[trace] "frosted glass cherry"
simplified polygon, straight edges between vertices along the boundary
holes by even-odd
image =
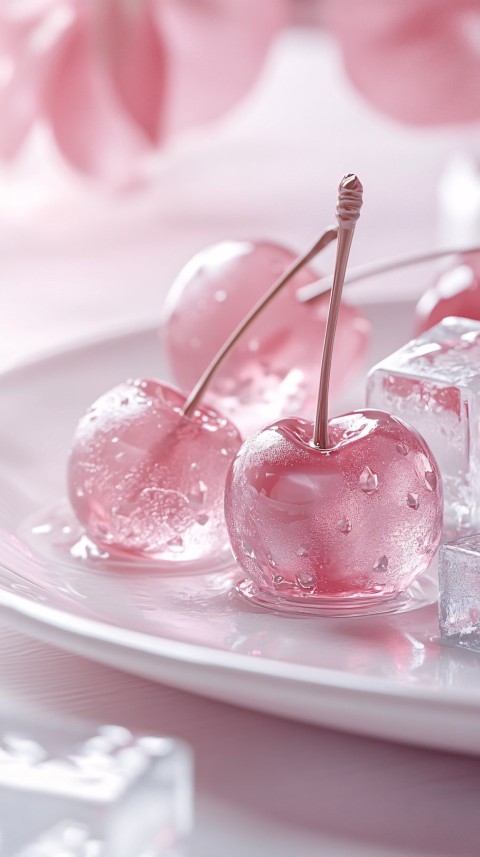
[[[480,253],[471,253],[457,259],[455,263],[442,273],[431,287],[424,294],[416,307],[416,334],[422,333],[439,323],[445,318],[452,316],[480,320]]]
[[[108,545],[113,549],[148,555],[166,563],[192,563],[213,558],[217,568],[230,554],[223,512],[224,485],[229,465],[241,442],[237,429],[208,405],[197,407],[190,418],[181,414],[185,396],[166,384],[155,380],[137,380],[122,383],[98,399],[81,420],[76,431],[68,467],[68,484],[71,503],[78,518],[93,541]]]
[[[244,442],[230,468],[225,495],[226,520],[235,557],[248,578],[248,593],[257,592],[294,610],[308,602],[321,610],[341,606],[348,612],[396,597],[428,566],[440,542],[442,523],[442,498],[441,477],[433,455],[419,434],[400,420],[380,411],[364,410],[329,420],[330,447],[322,450],[313,444],[313,422],[301,419],[286,419],[273,423]]]
[[[333,348],[350,248],[363,200],[363,186],[355,174],[346,174],[339,185],[337,207],[338,230],[336,259],[321,366],[319,391],[315,422],[294,417],[274,422],[245,441],[231,465],[226,483],[225,514],[234,556],[248,577],[238,588],[248,598],[262,605],[293,612],[346,613],[393,608],[409,584],[428,566],[440,541],[443,505],[441,477],[432,453],[420,435],[400,420],[382,411],[365,410],[328,420],[328,396]]]
[[[317,390],[317,373],[311,369],[320,363],[329,302],[328,293],[309,303],[302,303],[295,297],[296,289],[319,279],[313,269],[303,268],[251,325],[218,370],[209,387],[206,398],[225,415],[234,420],[244,435],[279,417],[300,411],[312,416],[315,407]],[[182,388],[191,388],[227,338],[251,308],[295,259],[295,255],[282,246],[267,242],[227,241],[210,247],[197,254],[185,267],[175,281],[168,297],[164,314],[163,337],[174,376]],[[358,369],[365,356],[369,340],[369,323],[357,309],[343,303],[340,309],[332,376],[332,392],[337,394]]]

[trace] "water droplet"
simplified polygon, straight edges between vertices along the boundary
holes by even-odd
[[[117,436],[111,438],[111,443],[114,444],[119,442],[119,437]]]
[[[344,517],[337,522],[337,528],[340,532],[344,534],[348,534],[351,532],[352,526],[351,522],[346,518]]]
[[[284,578],[283,576],[279,574],[275,574],[273,577],[273,581],[274,585],[279,585],[283,583],[284,582]]]
[[[83,488],[79,487],[78,487],[75,492],[77,497],[80,498],[84,496],[84,492]]]
[[[41,524],[43,525],[38,525],[32,528],[32,533],[37,534],[43,534],[50,533],[52,530],[52,525],[50,524]]]
[[[381,571],[379,572],[386,571],[388,568],[388,559],[386,555],[382,555],[374,564],[373,567],[373,571]]]
[[[115,456],[115,460],[120,461],[125,457],[125,452],[122,451],[122,452],[117,453]]]
[[[210,517],[206,514],[199,514],[196,519],[197,523],[201,525],[202,526],[206,525]]]
[[[178,552],[183,550],[184,546],[183,540],[181,536],[175,536],[170,539],[167,543],[170,549]]]
[[[217,290],[214,294],[214,298],[216,302],[221,303],[222,303],[226,301],[228,296],[226,291],[219,289],[221,290]]]
[[[437,486],[437,479],[435,474],[433,471],[427,470],[425,473],[425,481],[427,489],[431,491],[435,491]]]
[[[255,558],[255,553],[253,549],[248,543],[244,542],[243,541],[241,546],[243,553],[248,557],[256,559]]]
[[[296,552],[297,556],[302,557],[308,557],[309,553],[309,552],[308,548],[304,546],[300,546],[297,550]]]
[[[205,483],[201,480],[199,480],[198,484],[194,486],[188,496],[188,500],[191,506],[200,506],[204,504],[207,496],[207,487]]]
[[[228,450],[225,448],[221,448],[221,450],[220,451],[222,456],[228,456]]]
[[[417,510],[419,506],[419,495],[416,493],[408,493],[407,498],[407,505],[411,508],[415,510]]]
[[[259,341],[256,339],[251,339],[248,343],[248,347],[249,351],[253,352],[257,352],[259,350],[260,344],[259,346]]]
[[[375,492],[378,488],[378,477],[376,473],[372,471],[370,467],[366,465],[363,470],[360,476],[359,481],[360,489],[364,492],[368,494]]]
[[[267,554],[267,558],[269,563],[272,567],[275,567],[277,563],[275,561],[271,555],[272,554]]]
[[[310,575],[303,573],[298,573],[296,576],[296,580],[299,587],[304,590],[310,591],[315,588],[316,581],[314,577]]]
[[[405,456],[409,453],[409,448],[407,444],[403,442],[397,442],[395,446],[396,450],[400,455]]]

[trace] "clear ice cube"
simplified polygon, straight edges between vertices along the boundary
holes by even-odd
[[[480,534],[474,534],[443,545],[440,551],[439,576],[440,591],[439,606],[440,630],[442,638],[451,638],[459,643],[480,651]]]
[[[127,729],[117,726],[102,726],[93,734],[72,732],[62,727],[10,721],[0,716],[0,857],[139,857],[178,857],[191,825],[192,786],[190,752],[185,746],[169,738],[134,736]]]
[[[480,428],[480,322],[460,318],[447,318],[385,359],[370,371],[367,386],[367,403],[369,407],[384,410],[403,419],[419,431],[433,452],[442,473],[445,505],[444,531],[447,538],[455,538],[480,530],[479,436]]]

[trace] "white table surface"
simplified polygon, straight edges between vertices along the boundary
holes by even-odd
[[[220,238],[268,236],[302,248],[332,218],[336,185],[343,172],[356,170],[365,184],[365,206],[352,259],[358,262],[433,244],[436,236],[436,182],[452,152],[479,146],[478,129],[409,131],[377,116],[350,89],[342,75],[333,46],[321,36],[296,31],[280,39],[254,94],[214,129],[194,135],[162,155],[155,186],[122,200],[55,174],[47,162],[38,173],[33,157],[21,173],[0,175],[0,367],[76,339],[158,317],[168,282],[193,251]],[[0,691],[2,702],[19,709],[121,723],[133,729],[176,734],[193,744],[197,765],[198,824],[193,844],[193,857],[323,857],[479,857],[480,761],[336,733],[246,711],[169,689],[90,662],[36,642],[7,627],[0,627]],[[358,300],[367,300],[385,290],[385,298],[418,294],[431,277],[431,270],[419,269],[358,287]]]

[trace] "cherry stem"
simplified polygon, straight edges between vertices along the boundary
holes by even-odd
[[[345,277],[344,286],[385,273],[406,267],[424,263],[450,256],[480,252],[480,244],[471,246],[441,249],[389,258],[379,262],[369,263],[352,268]],[[308,302],[332,291],[332,275],[326,275],[315,282],[299,288],[296,293],[297,298],[301,303]]]
[[[314,427],[313,442],[316,446],[322,449],[328,449],[329,445],[328,420],[328,399],[334,341],[347,265],[356,222],[360,214],[363,198],[363,188],[357,176],[348,173],[340,182],[337,209],[337,218],[339,226],[336,258],[333,282],[331,293],[323,351],[316,418]]]
[[[245,331],[261,312],[284,286],[306,265],[333,241],[337,238],[340,230],[336,227],[329,227],[319,238],[308,252],[298,257],[286,271],[257,303],[226,341],[211,363],[201,377],[188,397],[182,409],[183,416],[191,416],[215,372]]]

